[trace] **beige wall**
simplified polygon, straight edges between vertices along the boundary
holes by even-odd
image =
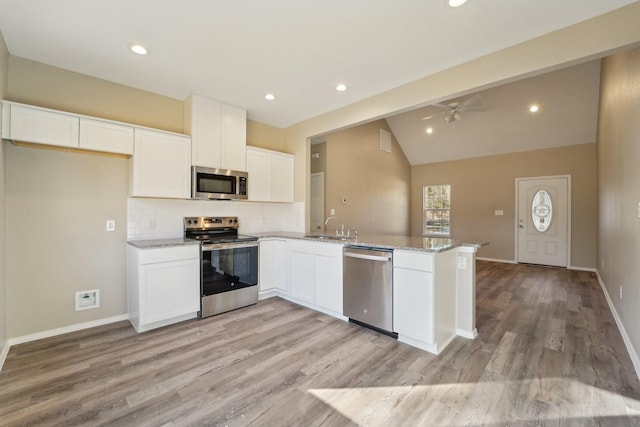
[[[329,216],[330,209],[334,208],[336,213],[344,222],[346,227],[357,227],[361,233],[389,234],[407,234],[409,230],[410,165],[395,138],[392,138],[392,153],[380,151],[379,146],[381,128],[391,132],[385,120],[379,120],[374,122],[322,136],[326,143],[325,208],[325,219]],[[326,231],[334,232],[337,222],[327,225]],[[347,198],[347,203],[343,204],[342,199]]]
[[[326,172],[327,164],[327,145],[325,141],[320,143],[316,143],[311,146],[311,173]],[[312,157],[315,154],[317,154],[317,158]]]
[[[5,242],[5,186],[5,143],[0,140],[0,353],[7,338],[6,293]],[[6,93],[8,73],[9,54],[2,35],[0,32],[0,99],[3,99]]]
[[[17,102],[124,122],[181,133],[184,129],[183,116],[184,103],[178,100],[129,87],[10,55],[8,89],[6,99]]]
[[[247,145],[261,148],[283,152],[286,152],[285,147],[285,130],[250,120],[247,120]]]
[[[601,91],[598,138],[599,232],[598,268],[612,301],[635,350],[636,369],[640,370],[638,355],[640,347],[640,285],[640,195],[640,79],[640,49],[608,57],[602,62]],[[618,292],[622,286],[622,300]]]
[[[60,327],[126,314],[126,255],[128,167],[128,159],[37,149],[7,144],[7,188],[6,192],[7,212],[7,263],[8,337],[14,338]],[[74,305],[75,291],[101,289],[101,308],[75,312]],[[117,232],[105,232],[106,219],[116,219]]]
[[[7,249],[6,282],[8,306],[7,313],[7,335],[12,338],[127,313],[126,294],[126,246],[127,222],[128,159],[22,147],[6,143],[6,173]],[[173,131],[183,132],[183,102],[27,60],[10,56],[7,99],[30,104],[128,122]],[[101,308],[74,312],[74,292],[96,288],[101,289]],[[106,219],[116,219],[116,233],[105,232]]]
[[[571,255],[570,265],[576,267],[595,268],[596,257],[597,201],[596,170],[596,145],[591,143],[564,147],[414,166],[412,170],[412,235],[420,235],[422,222],[422,186],[432,184],[450,184],[452,197],[452,238],[465,242],[491,242],[488,246],[481,249],[478,256],[495,259],[513,261],[515,257],[515,179],[521,177],[567,175],[572,176]],[[504,216],[495,216],[495,210],[504,210]]]

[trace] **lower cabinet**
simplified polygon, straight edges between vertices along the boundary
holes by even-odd
[[[437,354],[455,337],[456,319],[456,287],[455,256],[456,251],[452,250],[441,253],[429,253],[410,251],[394,250],[393,284],[394,332],[398,332],[398,340],[433,353]]]
[[[275,239],[268,238],[259,240],[259,294],[260,298],[265,298],[276,295],[279,292],[287,292],[287,241],[284,239]]]
[[[289,274],[289,299],[296,302],[337,317],[342,317],[342,245],[330,243],[320,243],[298,240],[289,240],[288,257],[290,265]]]
[[[196,317],[200,307],[200,254],[198,245],[191,245],[144,249],[128,245],[127,253],[128,308],[130,320],[136,331],[141,332],[191,318]]]

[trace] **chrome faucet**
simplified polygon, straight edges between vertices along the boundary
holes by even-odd
[[[340,221],[341,224],[340,233],[338,233],[338,229],[336,227],[336,235],[341,237],[344,236],[344,224],[342,220],[338,217],[334,215],[327,217],[325,224],[326,226],[330,220],[335,219],[339,221]]]

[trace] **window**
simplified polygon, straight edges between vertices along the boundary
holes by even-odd
[[[427,235],[450,236],[450,216],[451,196],[450,185],[436,185],[432,186],[423,186],[423,203],[424,211],[423,234]]]

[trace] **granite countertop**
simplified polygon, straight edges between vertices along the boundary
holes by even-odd
[[[137,240],[130,240],[126,243],[140,249],[148,249],[169,247],[191,245],[198,245],[201,243],[196,240],[185,238],[167,238],[163,239]]]
[[[489,243],[460,243],[448,238],[407,236],[393,235],[379,235],[365,234],[359,235],[358,239],[351,238],[343,240],[332,238],[318,238],[317,236],[332,236],[328,234],[289,232],[267,232],[265,233],[252,233],[252,235],[262,238],[288,238],[339,244],[348,245],[353,245],[385,249],[394,249],[409,250],[427,252],[442,252],[462,246],[470,246],[478,248]]]

